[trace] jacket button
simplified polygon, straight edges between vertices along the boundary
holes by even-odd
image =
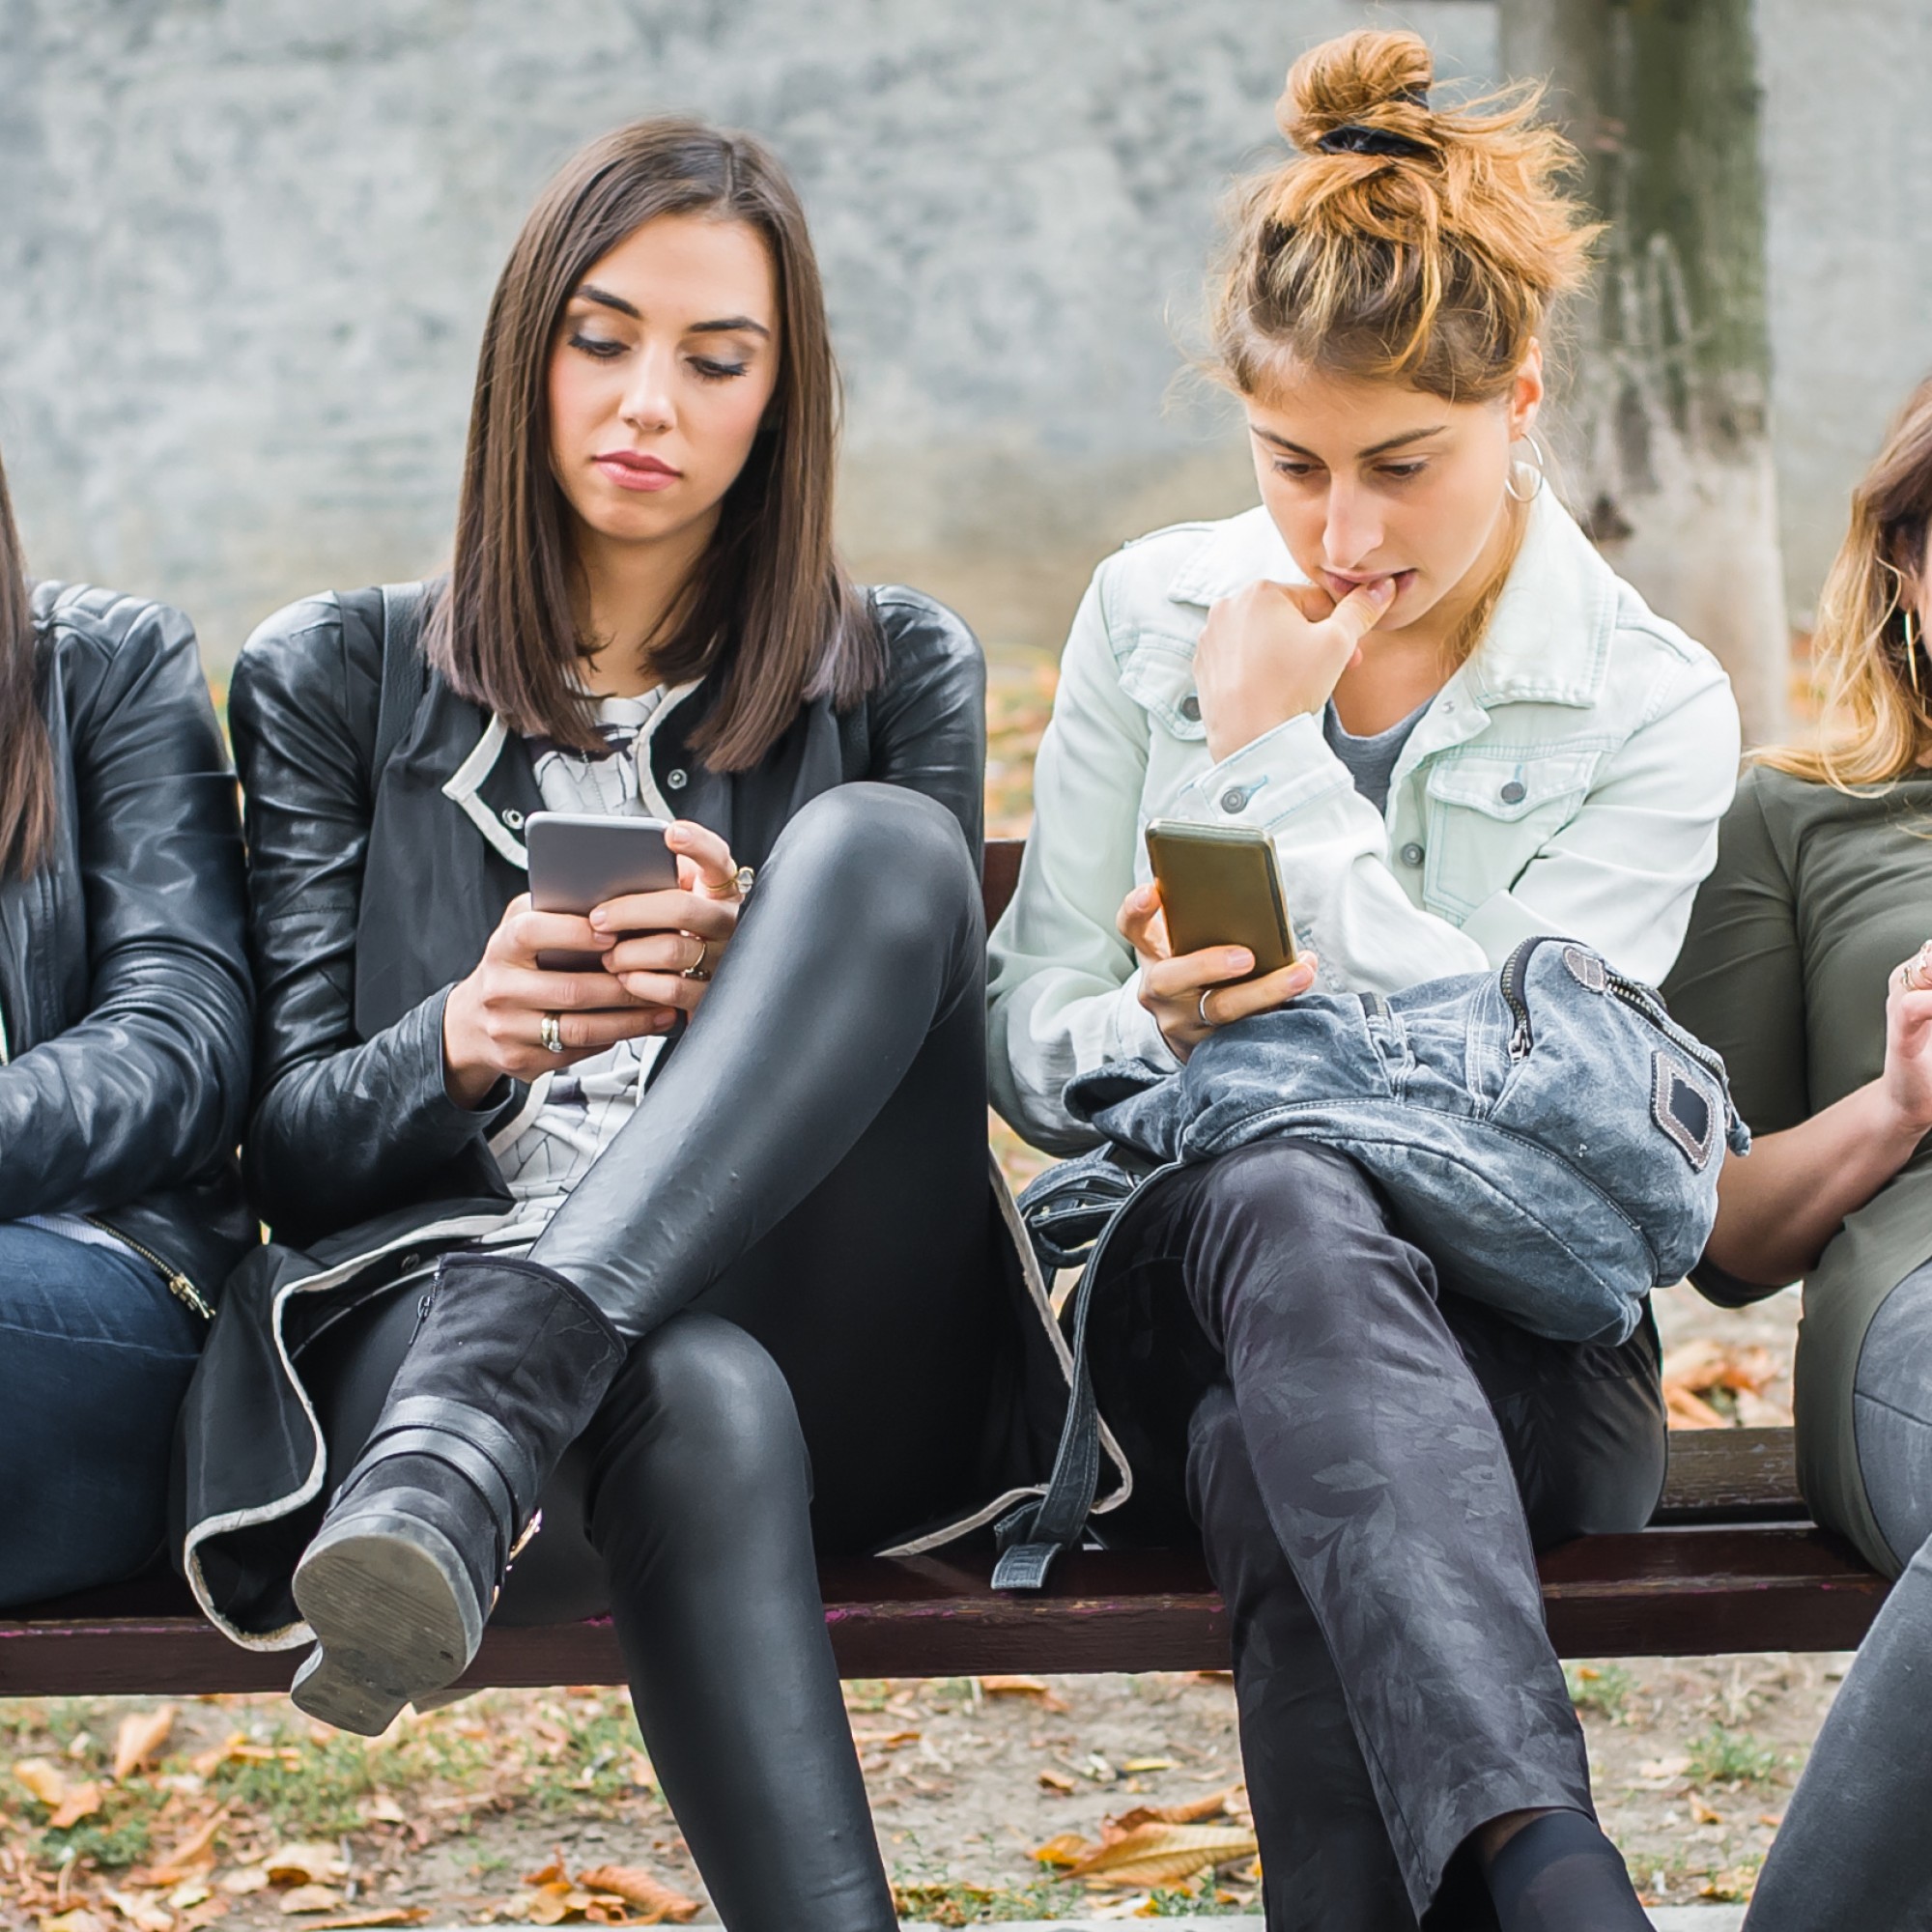
[[[1230,813],[1236,813],[1243,810],[1249,800],[1250,792],[1237,786],[1230,789],[1222,795],[1219,803],[1222,810]]]
[[[1198,722],[1202,716],[1200,700],[1197,694],[1189,693],[1180,700],[1179,709],[1182,717],[1190,722]]]
[[[1422,863],[1425,855],[1423,845],[1412,841],[1404,845],[1400,850],[1399,857],[1403,864],[1411,867],[1419,867]]]
[[[666,781],[667,787],[671,790],[683,789],[688,781],[688,774],[683,768],[672,770],[667,774]]]
[[[510,808],[502,812],[501,819],[506,828],[514,832],[522,829],[525,823],[525,816],[518,809]]]
[[[1502,785],[1499,795],[1503,803],[1514,805],[1520,802],[1526,797],[1526,787],[1520,780],[1511,780]]]

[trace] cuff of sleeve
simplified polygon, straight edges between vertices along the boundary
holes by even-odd
[[[488,1126],[513,1096],[513,1083],[502,1075],[475,1109],[466,1108],[451,1097],[446,1087],[443,1052],[443,1014],[453,984],[432,995],[397,1021],[391,1031],[396,1043],[398,1071],[406,1071],[409,1079],[409,1112],[440,1123],[452,1151]]]
[[[1250,825],[1268,830],[1287,816],[1339,790],[1352,789],[1352,781],[1323,736],[1319,716],[1303,713],[1257,738],[1189,782],[1177,797],[1178,814],[1197,822]]]
[[[1151,1012],[1139,1000],[1141,981],[1139,972],[1120,989],[1109,1031],[1108,1058],[1141,1059],[1168,1072],[1179,1071],[1183,1064],[1172,1048]]]

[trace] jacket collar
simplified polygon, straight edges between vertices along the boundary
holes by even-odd
[[[1616,621],[1618,581],[1546,485],[1531,505],[1529,526],[1482,642],[1458,678],[1484,708],[1525,700],[1587,707],[1598,701],[1607,673]],[[1166,595],[1176,603],[1205,608],[1261,580],[1298,583],[1306,581],[1264,508],[1259,507],[1213,526],[1172,579]]]

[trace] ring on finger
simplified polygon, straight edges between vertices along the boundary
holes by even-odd
[[[1212,1019],[1208,1010],[1208,1001],[1213,988],[1203,989],[1200,996],[1197,1009],[1201,1024],[1210,1029],[1215,1029],[1219,1023]]]
[[[701,940],[698,957],[693,965],[683,970],[681,977],[687,980],[702,981],[709,980],[712,976],[709,964],[710,941]]]
[[[540,1017],[539,1037],[542,1046],[553,1055],[560,1054],[565,1050],[560,1028],[560,1015],[554,1011],[544,1011]]]

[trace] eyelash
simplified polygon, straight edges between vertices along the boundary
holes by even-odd
[[[599,360],[610,360],[625,352],[627,345],[614,339],[594,337],[581,332],[573,332],[569,338],[570,346]],[[749,368],[747,363],[725,363],[703,357],[691,357],[691,365],[702,381],[721,382],[744,376]]]
[[[1428,468],[1427,462],[1419,461],[1411,463],[1378,466],[1379,473],[1389,481],[1399,483],[1412,480],[1425,472]],[[1278,460],[1272,464],[1276,473],[1294,480],[1302,480],[1315,473],[1316,466]]]

